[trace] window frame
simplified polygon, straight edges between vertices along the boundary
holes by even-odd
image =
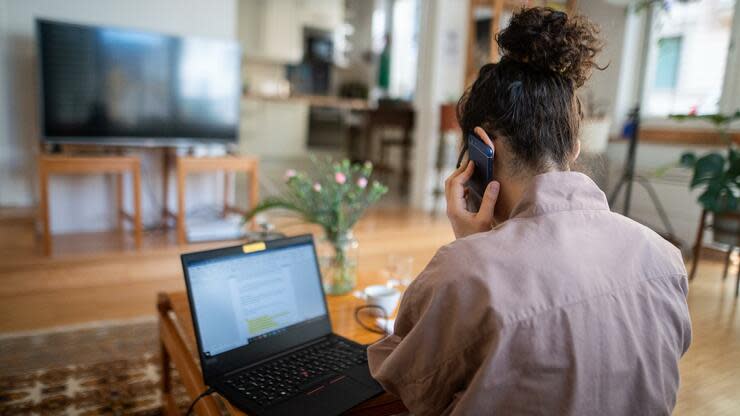
[[[723,82],[718,111],[724,114],[740,111],[740,0],[735,0],[733,19],[730,36],[729,48],[726,60]],[[641,118],[642,128],[647,129],[674,130],[678,131],[695,130],[713,130],[712,126],[703,121],[691,120],[679,122],[664,116],[660,116],[643,114]],[[635,98],[639,98],[639,102],[643,102],[649,83],[654,81],[654,76],[650,73],[650,69],[654,71],[655,57],[651,56],[657,51],[653,50],[645,53],[646,61],[640,68],[635,75],[644,78],[643,91],[635,91]],[[640,38],[652,37],[653,23],[648,26],[640,25]],[[655,13],[659,13],[658,6],[654,6],[642,13],[652,13],[651,22],[655,21]],[[730,126],[730,131],[736,132],[740,130],[740,121]],[[681,59],[687,59],[682,54]]]

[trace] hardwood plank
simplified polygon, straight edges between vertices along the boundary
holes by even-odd
[[[46,328],[80,324],[96,321],[131,319],[146,316],[154,316],[156,295],[160,290],[184,290],[183,278],[179,277],[168,280],[137,282],[86,288],[85,290],[76,289],[63,289],[25,295],[0,297],[0,316],[4,317],[0,322],[0,333],[34,330]]]
[[[706,262],[702,261],[699,265],[696,277],[691,283],[689,297],[689,305],[692,321],[693,336],[692,345],[680,363],[681,383],[675,415],[740,415],[740,347],[740,320],[739,301],[733,294],[734,279],[729,277],[723,283],[721,279],[723,268],[723,262],[719,261]],[[735,276],[735,271],[731,269],[730,276]]]

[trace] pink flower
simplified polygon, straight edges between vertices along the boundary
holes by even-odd
[[[288,180],[296,176],[297,176],[297,172],[293,169],[287,169],[285,173],[285,179]]]
[[[341,172],[336,172],[334,178],[335,176],[335,181],[339,184],[343,184],[345,183],[347,179],[345,175]]]
[[[357,184],[360,188],[365,189],[368,183],[368,179],[364,177],[360,177],[357,181]]]
[[[314,182],[313,189],[314,191],[319,192],[322,190],[322,187],[320,183],[316,182],[315,184]]]

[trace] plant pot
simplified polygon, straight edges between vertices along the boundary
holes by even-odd
[[[349,293],[355,288],[357,281],[358,251],[359,245],[351,230],[346,232],[340,233],[332,238],[325,236],[321,239],[318,249],[319,259],[325,292],[327,295],[341,295]]]
[[[740,212],[728,212],[724,213],[714,213],[712,225],[714,242],[735,246],[740,246]]]

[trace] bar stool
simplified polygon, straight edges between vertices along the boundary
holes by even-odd
[[[691,269],[689,275],[689,281],[694,279],[698,266],[702,250],[702,242],[705,229],[713,227],[712,225],[707,223],[707,220],[709,212],[707,210],[703,210],[701,216],[694,247],[693,248],[693,260]],[[722,278],[723,282],[727,277],[732,254],[738,246],[730,244],[728,249],[725,253],[724,266]],[[740,268],[739,268],[736,276],[735,289],[735,297],[737,298],[740,294]],[[738,236],[736,241],[740,242],[740,236]]]

